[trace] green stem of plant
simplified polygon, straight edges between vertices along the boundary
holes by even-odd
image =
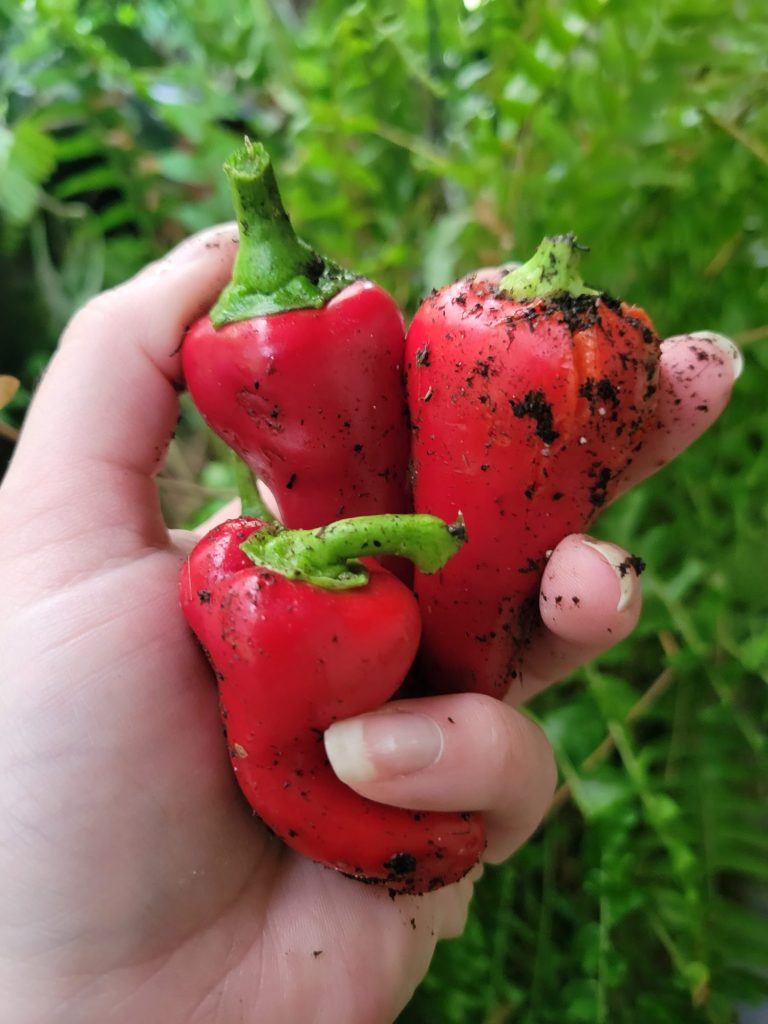
[[[326,589],[348,589],[363,586],[368,582],[368,573],[357,559],[368,556],[396,555],[410,559],[420,571],[428,574],[436,572],[457,552],[467,539],[465,526],[461,517],[451,526],[435,516],[421,514],[387,514],[344,519],[313,530],[290,530],[277,526],[266,528],[253,535],[242,545],[242,549],[256,565],[271,569],[288,578],[305,581]]]
[[[319,255],[296,235],[282,201],[269,154],[262,145],[246,138],[245,142],[225,163],[224,170],[228,178],[238,225],[240,243],[230,283],[226,286],[210,313],[212,323],[217,327],[255,317],[302,308],[319,308],[354,279],[354,275]]]
[[[564,234],[544,238],[529,261],[509,272],[500,283],[500,291],[508,298],[520,302],[536,299],[545,299],[565,294],[575,297],[600,294],[595,290],[587,287],[578,272],[578,265],[583,248],[578,245],[574,234]]]
[[[275,518],[265,503],[258,489],[258,482],[246,464],[233,451],[232,456],[232,462],[236,485],[241,501],[241,514],[248,517],[257,518],[267,523],[275,523]]]

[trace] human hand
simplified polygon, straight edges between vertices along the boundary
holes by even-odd
[[[209,669],[183,619],[176,599],[178,570],[195,537],[165,529],[152,476],[162,462],[178,413],[179,349],[185,326],[210,306],[229,275],[235,246],[233,229],[224,227],[198,235],[126,284],[97,298],[73,319],[36,395],[0,495],[0,642],[4,665],[0,727],[0,951],[0,1004],[13,1022],[136,1021],[385,1024],[394,1019],[427,969],[436,941],[461,932],[477,870],[460,883],[427,896],[390,899],[386,892],[351,881],[291,853],[266,833],[238,795],[220,731],[216,693]],[[326,748],[340,775],[367,797],[422,809],[483,809],[488,827],[487,861],[502,861],[531,834],[548,808],[556,776],[551,750],[539,729],[513,706],[478,695],[463,694],[404,702],[329,730]],[[541,688],[631,632],[641,605],[636,577],[617,571],[626,553],[573,536],[559,545],[548,564],[542,588],[542,624],[528,654],[523,697]],[[675,455],[720,413],[730,394],[734,365],[727,352],[708,340],[684,338],[665,344],[661,424],[632,482]],[[578,605],[550,600],[560,592],[580,597]],[[424,762],[431,737],[432,763]]]

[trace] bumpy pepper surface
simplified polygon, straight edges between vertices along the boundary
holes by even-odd
[[[225,164],[237,213],[240,246],[231,281],[209,315],[200,318],[187,332],[181,353],[186,386],[203,417],[275,495],[281,522],[290,527],[314,527],[342,517],[409,510],[407,475],[409,439],[403,375],[404,323],[395,301],[372,281],[357,277],[317,254],[296,237],[280,198],[270,159],[262,146],[248,143]]]
[[[232,765],[244,796],[266,824],[291,848],[344,874],[403,893],[421,893],[457,881],[476,863],[485,845],[482,818],[476,814],[418,812],[378,804],[363,798],[337,779],[325,755],[323,733],[334,721],[378,708],[398,689],[408,673],[420,640],[420,616],[413,593],[393,575],[375,564],[348,563],[349,557],[383,551],[417,560],[422,570],[433,571],[461,545],[463,532],[430,517],[377,517],[342,522],[318,531],[285,531],[251,518],[234,519],[215,529],[198,544],[183,567],[180,583],[181,607],[215,670]]]
[[[470,543],[434,577],[418,576],[415,583],[423,618],[422,660],[426,679],[441,690],[472,690],[502,697],[518,674],[547,554],[566,534],[583,530],[613,495],[620,475],[631,462],[655,418],[659,340],[645,312],[585,287],[576,270],[578,248],[572,234],[545,239],[530,262],[504,276],[503,271],[473,274],[431,295],[418,310],[407,337],[407,384],[413,431],[414,508],[450,520],[461,510],[466,520]]]

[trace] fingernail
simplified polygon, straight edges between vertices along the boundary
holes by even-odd
[[[705,331],[694,332],[695,337],[711,343],[719,349],[731,360],[733,368],[733,377],[734,381],[740,377],[744,368],[744,358],[739,348],[731,339],[724,335],[715,332]]]
[[[407,712],[381,712],[335,723],[324,734],[326,753],[337,776],[347,783],[383,781],[422,770],[434,764],[441,757],[443,746],[443,735],[437,723],[425,715]]]
[[[190,238],[182,242],[166,253],[163,258],[163,262],[179,265],[197,261],[201,256],[203,251],[197,238]]]
[[[176,268],[186,266],[195,262],[200,259],[204,252],[201,248],[196,238],[192,237],[184,241],[169,251],[160,258],[144,266],[137,274],[136,278],[157,279],[173,272]]]
[[[678,340],[679,337],[698,340],[712,345],[721,351],[721,352],[732,365],[733,381],[737,380],[742,374],[744,367],[743,355],[737,345],[728,337],[719,333],[711,331],[696,331],[686,335],[679,336],[667,340]]]
[[[584,542],[585,546],[592,548],[607,562],[616,574],[620,587],[620,594],[616,610],[621,613],[630,603],[636,591],[636,581],[639,574],[645,567],[644,563],[636,556],[627,554],[620,548],[608,542],[589,540]]]
[[[210,249],[222,248],[237,241],[237,230],[236,225],[216,225],[186,239],[177,245],[164,256],[162,262],[178,265],[194,262],[202,258]]]

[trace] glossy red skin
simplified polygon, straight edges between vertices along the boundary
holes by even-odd
[[[242,517],[219,526],[198,544],[183,567],[180,582],[181,608],[215,669],[232,764],[243,795],[261,818],[291,849],[364,882],[381,884],[398,893],[422,893],[459,880],[477,862],[485,846],[482,818],[476,814],[416,812],[367,801],[337,779],[325,755],[322,732],[335,721],[376,709],[396,692],[406,675],[419,645],[420,621],[417,603],[409,589],[387,571],[373,567],[366,587],[342,592],[325,590],[255,567],[238,546],[263,523]]]
[[[231,446],[275,495],[282,523],[291,528],[313,528],[343,517],[409,510],[408,466],[409,438],[403,375],[404,329],[402,316],[393,299],[376,284],[362,278],[347,286],[321,309],[302,309],[236,322],[215,330],[207,315],[197,321],[187,333],[182,349],[183,376],[196,406],[213,430]]]
[[[537,611],[537,595],[547,554],[565,535],[584,530],[615,492],[618,477],[631,462],[655,416],[659,341],[645,313],[602,296],[567,308],[574,329],[554,303],[517,303],[497,295],[501,271],[467,277],[430,296],[417,311],[406,342],[407,385],[413,432],[414,508],[452,521],[460,510],[465,516],[469,542],[438,574],[415,578],[423,624],[421,661],[430,687],[441,692],[470,690],[503,697],[520,671],[520,659]]]

